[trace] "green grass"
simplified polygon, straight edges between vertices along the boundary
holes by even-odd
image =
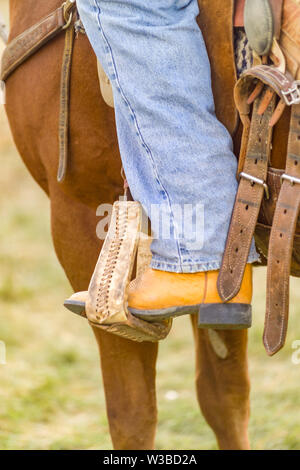
[[[111,449],[97,349],[93,336],[86,322],[69,314],[61,305],[63,299],[72,292],[55,257],[50,235],[48,200],[30,177],[13,146],[2,108],[0,114],[0,151],[1,161],[0,184],[0,208],[1,212],[0,237],[0,339],[7,343],[7,365],[0,367],[0,449]],[[251,444],[254,449],[300,449],[300,396],[299,381],[300,367],[291,363],[291,343],[300,337],[299,281],[293,279],[291,316],[286,348],[272,359],[267,357],[262,346],[265,270],[258,270],[255,275],[254,325],[250,332],[249,355],[252,386],[251,400],[252,408],[250,427]],[[181,319],[176,321],[171,336],[160,347],[157,382],[159,413],[157,444],[158,449],[216,449],[214,435],[201,416],[196,400],[194,381],[193,341],[189,321]],[[177,398],[172,401],[168,399],[168,391],[177,391]]]

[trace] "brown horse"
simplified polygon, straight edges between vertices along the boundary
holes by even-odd
[[[56,177],[58,162],[58,119],[61,64],[65,37],[61,34],[28,60],[8,79],[6,88],[7,112],[14,139],[21,156],[33,177],[50,198],[53,241],[57,255],[74,290],[86,290],[101,246],[96,234],[96,208],[101,203],[111,203],[118,198],[122,190],[122,180],[120,174],[120,162],[113,110],[105,104],[99,91],[96,58],[85,35],[80,34],[75,42],[71,82],[70,127],[70,159],[67,177],[62,184],[57,183]],[[155,370],[158,345],[146,342],[139,344],[98,330],[94,330],[100,353],[107,408],[107,412],[113,444],[115,449],[153,449],[157,415],[155,384]],[[249,382],[247,364],[247,335],[245,331],[219,332],[220,339],[226,344],[228,353],[225,359],[217,355],[207,330],[197,330],[196,323],[192,318],[194,333],[196,360],[196,383],[198,400],[205,418],[215,433],[220,449],[245,449],[249,447],[247,429],[249,414]],[[63,1],[10,0],[10,15],[11,21],[10,40],[60,5]]]

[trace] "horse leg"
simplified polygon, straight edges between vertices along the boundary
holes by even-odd
[[[157,354],[157,345],[150,343],[135,343],[97,329],[93,329],[99,347],[107,408],[107,414],[114,448],[123,450],[134,449],[153,449],[156,426],[156,414],[155,369]],[[86,290],[100,250],[100,243],[96,236],[96,219],[95,212],[78,201],[66,195],[55,185],[54,190],[50,187],[53,240],[58,257],[75,291]]]
[[[150,343],[137,343],[94,329],[95,334],[99,348],[100,354],[110,431],[113,443],[115,449],[124,450],[149,450],[154,448],[154,443],[157,418],[155,382],[155,366],[157,355],[157,345]]]
[[[249,449],[248,431],[249,409],[249,392],[250,388],[247,361],[247,334],[246,330],[216,331],[197,329],[197,320],[194,315],[192,319],[195,339],[196,355],[196,386],[199,405],[206,420],[215,433],[220,450],[244,450]]]

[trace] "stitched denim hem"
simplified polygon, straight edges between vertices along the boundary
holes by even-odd
[[[150,265],[152,269],[165,271],[179,273],[192,273],[210,271],[219,270],[221,266],[221,261],[199,262],[182,264],[178,263],[169,263],[158,258],[153,257]],[[251,264],[259,260],[259,255],[257,253],[249,254],[248,263]]]

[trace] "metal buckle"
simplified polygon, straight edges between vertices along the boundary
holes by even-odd
[[[63,3],[63,11],[65,22],[66,22],[62,29],[64,30],[68,29],[71,24],[73,17],[73,11],[72,11],[75,5],[76,1],[77,0],[68,0]]]
[[[265,181],[248,174],[244,172],[241,172],[239,175],[239,179],[243,178],[251,182],[251,185],[254,186],[254,184],[258,184],[262,186],[263,186],[265,193],[266,199],[268,200],[270,196],[269,191],[268,185],[265,182]]]
[[[285,102],[288,106],[294,105],[300,103],[300,80],[298,80],[293,82],[293,87],[290,88],[286,91],[282,91],[282,95]]]
[[[300,179],[292,176],[286,175],[288,174],[283,174],[280,179],[281,183],[282,184],[284,180],[285,180],[289,181],[291,185],[298,184],[300,184]]]

